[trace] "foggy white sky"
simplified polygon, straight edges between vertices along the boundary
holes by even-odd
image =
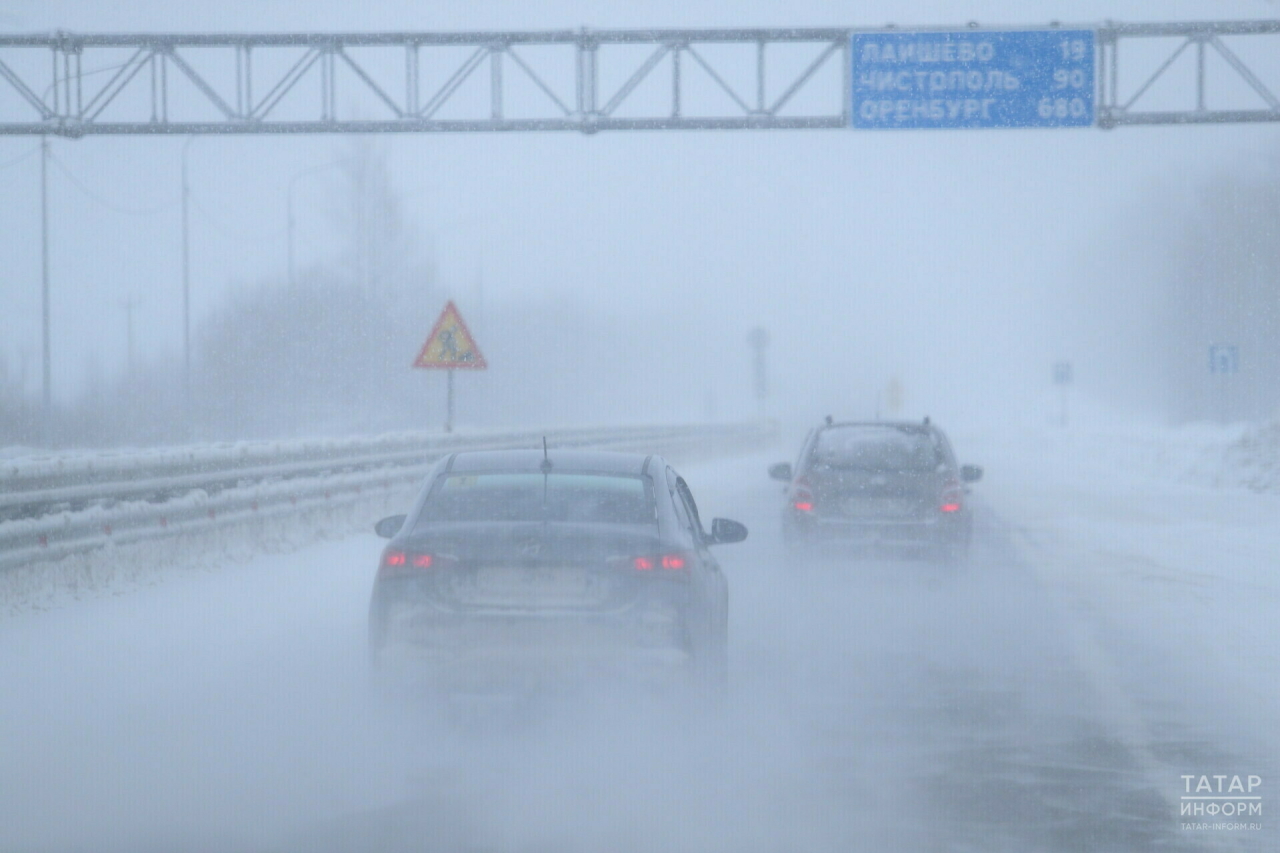
[[[1110,282],[1092,256],[1130,217],[1149,213],[1152,189],[1204,178],[1275,149],[1277,130],[1266,126],[1035,131],[778,132],[455,135],[383,136],[411,215],[433,239],[442,276],[466,312],[477,268],[483,265],[487,301],[540,293],[570,294],[623,317],[630,311],[677,311],[717,326],[765,324],[774,332],[775,379],[799,387],[819,381],[787,372],[795,368],[902,375],[914,396],[958,404],[964,379],[980,381],[980,397],[1043,386],[1049,361],[1063,355],[1088,364],[1091,340],[1072,312],[1074,294],[1116,287],[1140,302],[1142,282]],[[1275,17],[1278,6],[1268,2],[859,2],[477,2],[461,4],[304,2],[112,3],[34,0],[0,5],[0,26],[9,31],[361,30],[746,25],[839,25],[1073,22]],[[55,169],[51,174],[55,388],[64,400],[79,389],[88,359],[100,358],[108,375],[122,369],[125,353],[124,298],[140,297],[138,345],[142,354],[176,354],[180,338],[179,138],[54,139],[55,155],[94,193],[125,209],[168,208],[152,215],[119,214],[88,198]],[[334,159],[339,139],[265,137],[199,138],[191,147],[194,303],[197,319],[237,284],[285,276],[285,186],[298,170]],[[39,392],[39,158],[0,171],[1,339],[12,369],[27,355],[30,392]],[[298,252],[301,267],[326,261],[336,240],[328,207],[336,176],[322,173],[299,183]],[[37,146],[35,138],[0,138],[0,163]],[[745,352],[730,355],[746,371]]]

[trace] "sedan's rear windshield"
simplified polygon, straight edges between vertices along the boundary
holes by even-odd
[[[423,510],[420,523],[445,522],[512,522],[545,521],[576,523],[638,524],[657,524],[652,488],[646,477],[585,473],[487,472],[473,474],[453,473],[442,475],[433,485]]]
[[[824,430],[819,436],[814,452],[814,458],[817,463],[840,468],[854,468],[891,471],[934,471],[943,460],[940,450],[927,432],[875,427],[848,427]]]

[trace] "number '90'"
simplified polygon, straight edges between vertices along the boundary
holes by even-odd
[[[1085,87],[1085,74],[1084,70],[1079,68],[1071,69],[1058,68],[1053,72],[1054,89],[1061,89],[1072,88],[1079,89]]]

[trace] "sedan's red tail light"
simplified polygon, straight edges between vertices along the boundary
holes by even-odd
[[[441,558],[430,553],[418,552],[409,552],[399,549],[388,549],[384,552],[379,569],[379,577],[389,577],[411,575],[423,570],[431,569],[440,565]]]
[[[677,553],[671,553],[662,555],[637,557],[632,560],[633,568],[638,571],[653,571],[657,569],[669,571],[677,571],[684,570],[688,564],[688,559],[685,555]]]

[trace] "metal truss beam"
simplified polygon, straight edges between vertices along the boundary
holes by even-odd
[[[851,36],[868,28],[561,30],[548,32],[0,35],[0,134],[52,135],[577,131],[591,133],[610,130],[813,129],[851,126]],[[1098,126],[1280,121],[1280,81],[1272,68],[1255,66],[1241,57],[1280,56],[1280,21],[1106,24],[1092,28],[1098,36]],[[1131,87],[1133,43],[1169,47],[1165,61]],[[1252,101],[1221,106],[1215,102],[1218,77],[1231,77]],[[1168,85],[1186,88],[1187,75],[1175,75],[1180,62],[1195,61],[1192,89],[1179,92],[1186,106],[1168,107]],[[1154,105],[1151,88],[1163,80],[1166,100]],[[602,68],[622,76],[605,84]],[[1260,50],[1241,50],[1241,43],[1253,40]],[[480,84],[479,71],[487,66],[488,86]]]
[[[1097,124],[1105,129],[1128,125],[1160,125],[1271,122],[1280,121],[1280,79],[1275,58],[1280,57],[1280,21],[1245,21],[1154,24],[1110,24],[1096,29],[1100,61]],[[1152,69],[1131,67],[1130,53],[1141,48],[1149,55],[1154,47],[1164,58]],[[1242,60],[1236,49],[1247,44],[1255,56],[1271,58],[1270,67],[1264,70]],[[1163,82],[1166,98],[1171,97],[1179,106],[1151,106],[1153,87]],[[1239,93],[1231,107],[1214,102],[1224,100],[1223,84]],[[1177,74],[1182,64],[1194,61],[1193,74]],[[1136,73],[1133,81],[1122,87],[1120,80]],[[1209,70],[1209,59],[1213,58],[1216,71]]]

